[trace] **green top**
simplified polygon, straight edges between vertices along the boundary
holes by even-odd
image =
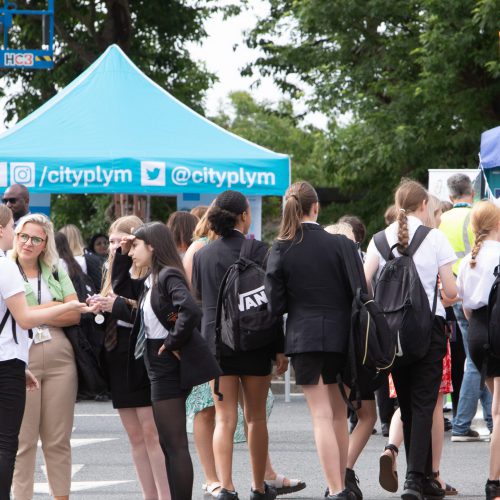
[[[47,285],[54,300],[56,301],[63,302],[66,296],[77,293],[66,271],[59,264],[57,267],[57,272],[59,281],[54,277],[52,269],[47,266],[44,262],[40,261],[42,274],[42,278]],[[33,290],[31,285],[29,282],[25,282],[25,289],[26,299],[29,306],[39,305],[38,304],[37,296]]]

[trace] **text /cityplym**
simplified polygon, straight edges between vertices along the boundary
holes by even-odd
[[[74,187],[81,186],[86,187],[93,184],[98,184],[108,188],[111,182],[118,184],[132,183],[133,176],[131,169],[107,169],[98,165],[93,168],[84,168],[76,169],[66,166],[59,166],[59,168],[52,169],[48,166],[44,166],[39,186],[42,187],[46,181],[50,184],[70,184]]]

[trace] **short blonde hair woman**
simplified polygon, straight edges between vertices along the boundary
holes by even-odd
[[[27,394],[26,405],[19,438],[19,446],[14,474],[13,487],[15,498],[28,499],[33,497],[34,475],[38,440],[41,439],[48,477],[54,497],[60,500],[69,498],[71,483],[71,436],[78,381],[73,349],[62,328],[79,323],[80,315],[76,310],[46,321],[34,330],[34,341],[30,348],[29,368],[40,381],[41,390]],[[77,299],[74,287],[65,270],[58,265],[58,257],[55,245],[53,224],[44,214],[28,214],[19,220],[15,232],[16,236],[11,258],[16,262],[23,277],[27,302],[30,306],[48,308]]]

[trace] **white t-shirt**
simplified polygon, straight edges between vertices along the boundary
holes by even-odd
[[[457,279],[457,284],[459,295],[463,301],[463,306],[468,309],[478,309],[487,305],[490,291],[495,279],[494,272],[495,267],[499,265],[500,255],[500,242],[488,240],[483,242],[480,250],[476,258],[476,266],[472,269],[469,264],[471,257],[470,253],[463,258],[460,264]]]
[[[422,284],[429,300],[429,304],[432,311],[435,292],[436,280],[439,268],[444,265],[455,262],[457,259],[456,255],[445,235],[437,229],[432,229],[414,254],[413,259]],[[398,222],[394,222],[384,230],[390,247],[397,243]],[[374,254],[378,257],[379,261],[378,275],[385,264],[385,261],[378,251],[372,238],[367,250],[367,260],[370,255]],[[409,241],[411,242],[416,230],[423,223],[416,217],[409,215],[408,219]],[[446,316],[445,310],[441,302],[438,297],[436,315],[444,317]],[[401,256],[395,248],[394,252],[395,256]]]
[[[13,261],[5,257],[4,253],[0,249],[0,321],[2,320],[7,310],[5,300],[19,293],[25,294],[24,282],[17,266]],[[16,325],[16,335],[18,343],[15,343],[12,332],[12,316],[10,315],[0,335],[0,361],[5,361],[13,359],[19,359],[28,364],[29,342],[28,332]]]
[[[146,338],[153,339],[164,339],[168,336],[169,332],[164,327],[158,319],[152,308],[151,303],[151,275],[146,280],[145,284],[149,287],[149,289],[146,294],[142,307],[142,315],[143,313],[145,332]]]

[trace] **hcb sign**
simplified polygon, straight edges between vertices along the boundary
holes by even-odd
[[[4,66],[8,67],[9,66],[19,66],[30,67],[34,65],[34,53],[13,53],[5,52],[4,55]]]

